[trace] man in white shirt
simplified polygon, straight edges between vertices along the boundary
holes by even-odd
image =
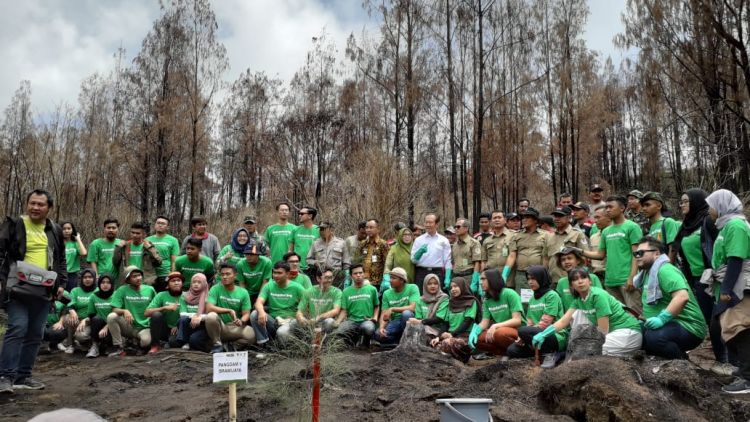
[[[428,274],[433,273],[437,275],[441,281],[444,290],[448,289],[452,275],[451,246],[448,240],[437,232],[438,226],[440,219],[436,214],[430,213],[425,216],[424,225],[426,232],[415,239],[413,246],[412,245],[411,259],[415,266],[415,283],[418,287],[421,295],[423,291],[423,285],[424,279]]]

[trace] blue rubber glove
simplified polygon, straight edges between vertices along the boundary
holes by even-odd
[[[468,342],[468,344],[471,349],[475,349],[476,348],[476,344],[478,340],[478,337],[482,331],[481,327],[477,324],[475,323],[472,327],[469,337]]]
[[[656,330],[662,328],[666,323],[670,322],[673,318],[672,314],[665,309],[661,311],[659,315],[655,317],[648,318],[645,323],[645,327],[652,330]]]
[[[512,269],[508,266],[504,266],[503,270],[502,271],[502,275],[503,281],[507,282],[507,280],[510,274]]]
[[[386,290],[390,288],[390,281],[391,277],[390,274],[384,274],[380,284],[380,293],[382,293],[386,291]]]
[[[444,285],[443,285],[446,290],[450,288],[450,284],[452,277],[452,268],[451,270],[450,268],[445,270]]]
[[[555,328],[552,324],[546,328],[546,329],[539,333],[533,336],[532,341],[532,345],[539,350],[547,337],[555,332]]]
[[[475,271],[472,275],[471,285],[470,287],[473,293],[477,294],[481,290],[480,287],[480,273]]]
[[[423,255],[427,252],[427,246],[426,244],[422,246],[414,253],[415,262],[420,260]]]
[[[345,277],[344,284],[344,289],[345,289],[352,285],[350,275],[347,273]]]

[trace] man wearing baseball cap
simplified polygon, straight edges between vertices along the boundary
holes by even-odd
[[[548,267],[553,285],[554,287],[559,279],[566,276],[567,272],[560,265],[555,256],[559,251],[566,247],[574,247],[583,250],[588,249],[588,242],[584,233],[580,230],[573,228],[570,224],[571,209],[566,206],[562,207],[557,207],[552,213],[555,229],[555,231],[549,235],[547,253],[548,251]]]
[[[547,265],[548,257],[548,234],[539,229],[539,213],[535,208],[529,207],[522,214],[522,218],[523,230],[513,236],[510,248],[510,254],[502,271],[503,279],[507,281],[511,271],[515,266],[516,272],[514,283],[516,291],[520,294],[524,290],[530,290],[526,276],[526,269],[532,265]]]
[[[659,192],[646,192],[640,200],[643,214],[649,220],[650,226],[648,235],[663,243],[667,249],[662,253],[669,253],[673,243],[681,226],[680,223],[670,217],[664,217],[661,212],[666,209],[666,205],[662,196]]]
[[[114,350],[109,356],[118,357],[125,357],[123,337],[137,339],[141,347],[145,349],[151,345],[150,318],[145,315],[146,309],[156,295],[156,292],[153,287],[142,283],[143,271],[135,266],[127,266],[125,270],[125,284],[116,290],[111,299],[112,311],[107,318],[107,326],[112,338]]]
[[[604,206],[607,204],[603,200],[603,195],[604,189],[598,184],[592,184],[589,190],[589,196],[590,200],[589,207],[590,209],[594,209],[600,206]]]
[[[407,283],[408,276],[405,270],[399,266],[390,270],[391,282],[391,286],[383,295],[382,299],[379,329],[375,333],[375,339],[382,344],[391,344],[398,343],[405,329],[407,321],[414,316],[416,304],[420,299],[419,289],[416,284]]]
[[[332,223],[324,220],[319,226],[320,233],[320,237],[313,242],[307,257],[308,266],[317,270],[322,270],[330,267],[334,273],[334,278],[333,285],[340,288],[344,287],[345,282],[351,262],[351,256],[344,240],[334,235],[334,227]]]
[[[644,195],[640,190],[631,190],[627,196],[627,208],[625,212],[625,218],[638,224],[642,229],[645,236],[649,231],[649,221],[643,214],[640,200]]]
[[[584,232],[587,237],[590,237],[592,228],[595,224],[594,220],[590,216],[590,210],[588,205],[580,201],[576,203],[569,206],[572,211],[573,217],[572,226]]]
[[[243,226],[247,231],[250,239],[253,239],[265,246],[265,253],[268,257],[268,245],[262,235],[258,233],[257,226],[257,217],[250,215],[246,215],[243,220]]]
[[[262,287],[271,279],[273,266],[270,259],[266,255],[266,246],[251,238],[245,247],[244,252],[245,259],[239,262],[236,267],[237,272],[236,279],[240,286],[246,289],[250,295],[251,303],[254,303],[257,298]]]

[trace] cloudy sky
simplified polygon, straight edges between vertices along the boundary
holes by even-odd
[[[125,49],[128,63],[140,48],[140,43],[159,14],[158,0],[26,0],[22,1],[2,0],[3,10],[0,21],[0,111],[6,108],[21,80],[31,80],[33,106],[36,113],[47,113],[63,102],[76,104],[81,81],[95,72],[107,73],[114,65],[114,54],[120,46]],[[244,69],[261,70],[288,80],[303,63],[306,53],[311,46],[311,38],[325,30],[343,55],[346,39],[350,33],[360,34],[362,30],[376,28],[377,22],[368,18],[359,0],[222,0],[214,2],[221,38],[227,49],[231,67],[224,78],[232,82]],[[612,37],[622,29],[620,14],[624,8],[625,0],[588,0],[591,10],[585,37],[590,48],[599,50],[603,56],[612,56],[616,64],[628,55],[613,48]]]

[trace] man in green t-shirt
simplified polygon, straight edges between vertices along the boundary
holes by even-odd
[[[273,264],[283,259],[284,254],[290,251],[290,247],[291,241],[297,226],[288,222],[290,209],[289,204],[282,202],[277,205],[276,209],[278,213],[278,223],[267,227],[263,237],[264,237],[270,249],[270,257]]]
[[[681,271],[669,262],[668,256],[662,253],[664,245],[652,237],[645,237],[638,242],[637,249],[633,254],[641,272],[636,279],[636,285],[643,288],[643,317],[646,321],[643,327],[643,349],[649,354],[670,359],[688,359],[686,352],[695,348],[701,344],[707,333],[706,323],[691,289]]]
[[[641,228],[634,222],[626,219],[624,215],[627,200],[621,196],[609,196],[606,201],[605,210],[607,216],[612,221],[611,225],[605,228],[602,232],[598,250],[592,251],[583,251],[584,256],[594,260],[606,260],[604,287],[608,292],[626,306],[640,314],[642,308],[639,291],[634,287],[633,280],[637,271],[636,262],[631,254],[636,250],[636,244],[642,236]]]
[[[113,265],[118,269],[133,265],[144,271],[144,284],[153,285],[156,278],[155,268],[158,268],[162,264],[162,259],[155,247],[152,243],[145,239],[146,229],[145,224],[138,222],[134,222],[130,228],[130,240],[122,242],[115,248],[113,259]],[[121,285],[123,280],[119,280]]]
[[[183,275],[183,283],[182,290],[187,291],[190,286],[190,282],[194,274],[201,273],[205,275],[209,285],[213,284],[214,275],[214,264],[211,258],[202,254],[202,240],[198,238],[190,237],[185,240],[185,248],[186,254],[176,258],[175,263],[175,270]]]
[[[647,192],[640,200],[643,215],[649,220],[650,226],[648,235],[659,241],[666,246],[665,253],[671,253],[671,249],[674,241],[680,229],[680,223],[672,218],[663,216],[662,213],[665,208],[664,200],[661,194],[657,192]]]
[[[154,288],[142,283],[143,277],[143,271],[134,266],[125,267],[125,285],[118,288],[112,296],[112,311],[107,318],[107,324],[115,350],[109,356],[125,357],[123,337],[138,339],[141,347],[145,349],[151,345],[151,336],[149,328],[150,320],[144,313],[149,304],[156,295]]]
[[[339,326],[335,334],[345,338],[349,344],[355,345],[360,337],[363,347],[369,347],[370,341],[375,331],[379,315],[379,299],[377,289],[369,284],[365,285],[364,269],[361,263],[351,265],[349,272],[353,284],[343,290],[341,301],[341,310],[335,324]]]
[[[300,223],[295,230],[290,241],[290,251],[297,253],[300,257],[300,269],[311,279],[315,278],[317,270],[313,268],[311,271],[308,271],[308,266],[306,259],[313,243],[316,239],[320,238],[320,230],[318,226],[314,224],[314,220],[317,214],[317,209],[307,206],[298,211]]]
[[[275,337],[282,345],[293,336],[297,324],[295,318],[299,303],[302,298],[304,290],[300,285],[289,280],[290,265],[283,261],[275,263],[272,272],[273,282],[265,283],[255,303],[255,309],[251,315],[251,321],[259,346]],[[265,306],[269,309],[266,313]]]
[[[317,274],[318,285],[306,290],[298,306],[296,317],[298,324],[305,326],[321,326],[324,332],[328,333],[333,330],[335,323],[335,318],[339,314],[341,307],[341,290],[334,286],[332,286],[334,277],[332,268],[325,268]]]
[[[391,287],[383,293],[382,301],[379,330],[375,332],[375,339],[382,344],[391,344],[398,343],[409,319],[414,317],[414,313],[416,305],[420,298],[419,290],[416,284],[407,284],[408,275],[403,268],[397,267],[390,271],[391,279]]]
[[[240,286],[246,289],[250,295],[251,303],[255,303],[262,287],[271,279],[272,265],[270,259],[266,257],[266,249],[264,244],[252,239],[250,239],[245,247],[244,253],[245,259],[241,261],[237,264],[237,280]]]
[[[121,240],[117,239],[120,224],[118,220],[113,218],[109,218],[104,221],[104,237],[95,239],[89,246],[87,260],[96,274],[101,274],[108,273],[117,276],[117,270],[113,263],[113,258],[116,246],[120,244]]]
[[[237,270],[233,265],[225,263],[221,265],[220,270],[221,283],[215,285],[210,289],[206,303],[206,309],[208,313],[205,320],[205,326],[212,345],[211,353],[219,353],[225,350],[224,343],[236,342],[243,345],[252,345],[255,341],[254,330],[249,326],[251,302],[248,292],[243,288],[236,285]],[[230,343],[228,349],[232,348]]]
[[[175,271],[175,264],[176,258],[179,254],[180,243],[175,237],[168,234],[169,224],[169,219],[164,216],[158,216],[155,221],[154,226],[155,234],[145,239],[153,244],[162,260],[161,265],[155,269],[156,277],[153,287],[159,292],[166,290],[166,280],[167,276],[170,272]]]

